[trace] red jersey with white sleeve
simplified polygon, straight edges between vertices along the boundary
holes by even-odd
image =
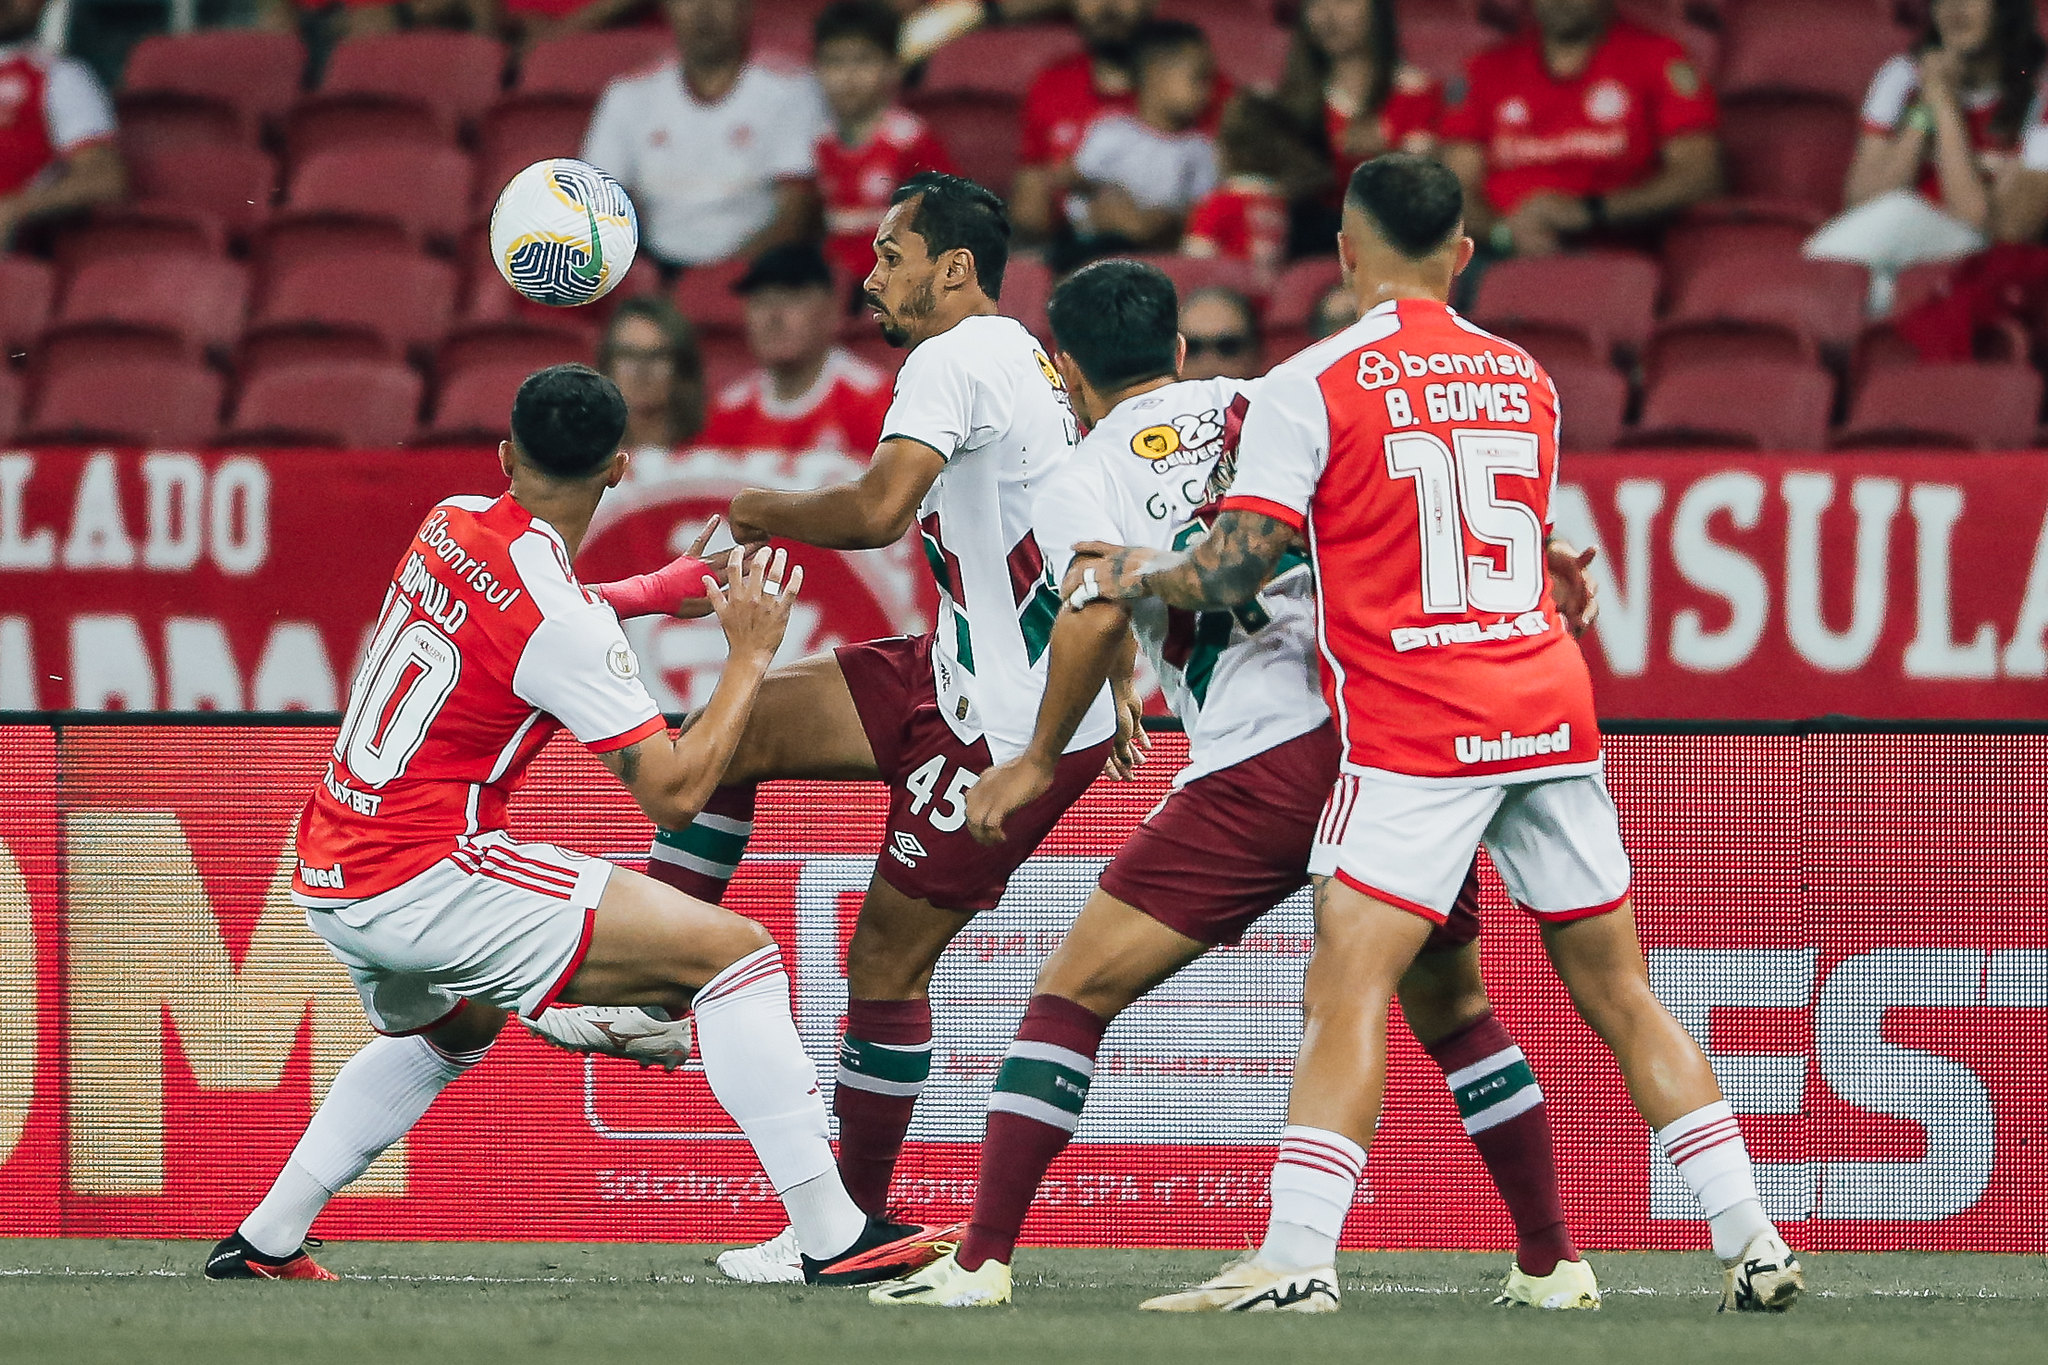
[[[1126,85],[1122,90],[1104,91],[1096,85],[1092,59],[1085,53],[1078,53],[1048,65],[1033,79],[1023,102],[1019,162],[1025,166],[1047,166],[1071,159],[1096,117],[1109,113],[1135,114],[1136,93]],[[1220,72],[1215,78],[1211,103],[1197,126],[1200,131],[1214,136],[1220,125],[1223,111],[1235,87]]]
[[[36,182],[56,161],[92,144],[112,141],[117,133],[114,111],[107,93],[88,67],[74,58],[54,55],[32,41],[0,47],[0,194],[12,194]]]
[[[1601,750],[1588,669],[1549,592],[1544,549],[1558,460],[1556,389],[1527,352],[1472,325],[1441,302],[1405,300],[1380,305],[1352,326],[1278,366],[1259,389],[1243,425],[1236,479],[1222,509],[1264,513],[1304,533],[1318,585],[1318,630],[1325,693],[1335,714],[1349,772],[1463,786],[1596,772]]]
[[[1181,248],[1187,256],[1242,261],[1253,265],[1270,278],[1284,263],[1290,223],[1288,204],[1277,183],[1264,177],[1241,175],[1228,177],[1191,209]]]
[[[2002,137],[1994,127],[2003,94],[1995,84],[1961,92],[1960,101],[1979,171],[1988,178],[2010,163],[2031,171],[2048,170],[2048,100],[2038,89],[2015,138]],[[1889,138],[1902,131],[1915,111],[1924,103],[1918,65],[1913,57],[1901,54],[1889,60],[1875,73],[1860,114],[1864,133]],[[1915,189],[1935,205],[1945,201],[1931,143]]]
[[[664,731],[665,722],[639,678],[637,661],[611,608],[576,582],[561,536],[506,495],[499,498],[452,497],[435,506],[399,563],[363,662],[358,669],[327,770],[299,818],[294,896],[301,905],[342,905],[394,889],[454,852],[459,839],[504,828],[507,800],[531,760],[557,730],[565,727],[595,753],[612,752]]]
[[[816,144],[817,180],[824,207],[827,234],[826,251],[833,264],[851,280],[864,279],[874,266],[873,239],[896,188],[920,171],[954,172],[954,163],[946,148],[921,117],[908,110],[893,107],[885,111],[863,145],[851,148],[842,143],[836,131],[829,128]]]
[[[829,351],[816,380],[805,393],[787,400],[776,397],[770,375],[759,370],[730,385],[717,396],[705,427],[693,444],[696,448],[729,451],[739,460],[764,451],[787,457],[791,464],[806,456],[824,454],[866,465],[881,437],[883,423],[892,399],[891,377],[848,351],[836,347]]]
[[[1480,53],[1470,63],[1464,95],[1447,108],[1439,129],[1442,141],[1478,144],[1486,156],[1485,194],[1497,213],[1510,214],[1527,198],[1544,191],[1575,197],[1610,194],[1645,181],[1660,169],[1662,144],[1678,136],[1712,130],[1719,121],[1715,99],[1680,42],[1651,29],[1616,18],[1580,73],[1568,78],[1554,77],[1546,66],[1540,35],[1532,32]]]
[[[1403,65],[1395,70],[1391,87],[1376,116],[1377,130],[1385,150],[1397,152],[1428,153],[1434,148],[1437,130],[1444,111],[1444,89],[1434,77],[1419,69]],[[1354,114],[1351,102],[1332,95],[1325,100],[1325,134],[1332,153],[1340,193],[1359,161],[1344,151]]]

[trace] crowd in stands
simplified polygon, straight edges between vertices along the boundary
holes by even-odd
[[[862,455],[874,442],[897,363],[857,304],[870,238],[895,184],[926,168],[967,173],[1008,196],[1018,237],[1002,302],[1043,336],[1045,301],[1058,274],[1111,253],[1156,261],[1181,285],[1190,373],[1251,375],[1353,318],[1332,248],[1343,186],[1357,162],[1392,148],[1438,154],[1464,179],[1478,257],[1463,283],[1465,311],[1535,352],[1563,391],[1567,448],[1901,444],[2013,447],[2037,443],[2048,338],[2048,64],[2037,0],[407,0],[269,0],[256,27],[144,39],[111,97],[86,67],[35,45],[42,0],[0,3],[0,341],[0,432],[10,439],[412,445],[494,439],[516,381],[536,365],[592,356],[622,385],[646,467],[679,449]],[[621,178],[641,213],[641,256],[603,305],[557,312],[520,301],[496,276],[481,238],[495,192],[526,163],[577,154]]]

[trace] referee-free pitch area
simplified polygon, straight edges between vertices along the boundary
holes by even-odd
[[[1116,1362],[1455,1362],[1459,1365],[1586,1365],[1590,1361],[1677,1365],[1974,1364],[2041,1359],[2048,1328],[2048,1264],[2038,1257],[1898,1253],[1807,1257],[1810,1296],[1783,1317],[1715,1316],[1706,1254],[1596,1253],[1607,1304],[1601,1313],[1544,1314],[1489,1305],[1506,1256],[1450,1253],[1346,1253],[1340,1260],[1345,1305],[1337,1315],[1175,1316],[1136,1312],[1140,1298],[1208,1275],[1225,1259],[1214,1252],[1026,1250],[1020,1257],[1014,1307],[939,1312],[871,1307],[863,1291],[729,1285],[705,1262],[709,1248],[682,1245],[334,1244],[320,1254],[343,1283],[211,1283],[198,1274],[205,1243],[0,1240],[0,1362],[230,1363],[547,1361],[549,1365],[803,1362],[807,1365]]]

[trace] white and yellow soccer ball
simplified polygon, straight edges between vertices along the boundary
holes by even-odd
[[[490,221],[490,247],[497,269],[514,290],[534,302],[553,307],[582,306],[603,297],[625,277],[638,247],[637,213],[623,186],[607,173],[583,161],[563,158],[539,162],[516,174],[499,196]]]

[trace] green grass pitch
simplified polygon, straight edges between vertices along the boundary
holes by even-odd
[[[1718,1272],[1707,1254],[1594,1253],[1608,1302],[1600,1314],[1547,1314],[1489,1306],[1506,1256],[1447,1253],[1346,1253],[1341,1260],[1345,1306],[1335,1316],[1176,1317],[1135,1312],[1141,1297],[1206,1276],[1225,1258],[1205,1252],[1026,1250],[1020,1255],[1016,1305],[996,1310],[946,1311],[874,1308],[860,1291],[728,1285],[705,1263],[709,1248],[677,1245],[335,1244],[321,1254],[344,1284],[208,1283],[198,1274],[204,1243],[19,1240],[0,1242],[0,1361],[57,1365],[263,1362],[267,1365],[544,1362],[548,1365],[812,1362],[822,1365],[1082,1362],[1454,1362],[1458,1365],[1576,1365],[1608,1361],[1647,1365],[1977,1364],[2048,1359],[2048,1263],[2037,1257],[1912,1254],[1809,1256],[1809,1297],[1783,1317],[1715,1316]]]

